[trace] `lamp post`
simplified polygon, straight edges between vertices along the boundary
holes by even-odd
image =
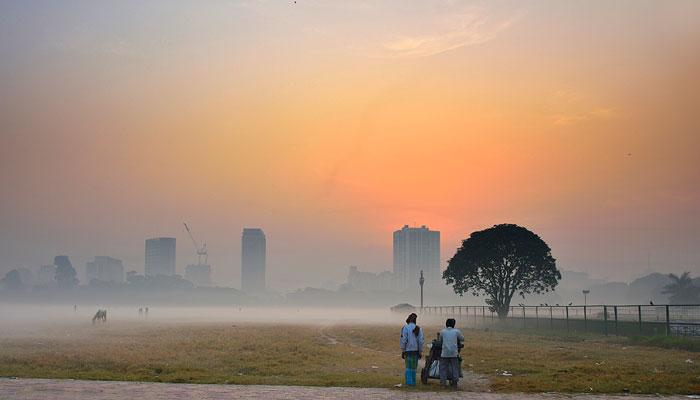
[[[590,292],[590,290],[586,289],[582,291],[582,292],[584,296],[584,305],[587,305],[587,296]]]
[[[419,283],[420,287],[420,302],[421,312],[423,309],[423,288],[425,280],[423,273],[423,270],[421,270],[420,273]]]

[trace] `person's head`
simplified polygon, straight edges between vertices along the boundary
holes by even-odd
[[[456,323],[455,319],[451,318],[450,318],[446,320],[446,327],[450,328],[454,328],[456,324]]]
[[[406,323],[417,323],[417,314],[413,313],[411,313],[406,320]]]

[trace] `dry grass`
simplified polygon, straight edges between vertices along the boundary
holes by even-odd
[[[389,387],[402,381],[402,362],[397,349],[398,328],[383,326],[300,326],[200,324],[156,325],[110,325],[57,328],[27,337],[0,339],[0,376],[212,383],[268,384]],[[645,346],[632,346],[624,339],[596,337],[558,337],[474,330],[464,330],[467,337],[464,368],[489,377],[492,390],[535,392],[547,391],[578,392],[687,393],[700,393],[700,370],[696,363],[698,353]],[[437,329],[428,327],[425,334],[431,338]],[[514,376],[501,376],[504,370]]]

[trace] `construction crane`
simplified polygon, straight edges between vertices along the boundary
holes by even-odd
[[[200,247],[194,237],[188,225],[183,222],[183,224],[187,232],[195,247],[198,260],[198,265],[207,265],[208,258],[208,254],[206,246],[206,242]],[[204,260],[204,262],[201,261]]]

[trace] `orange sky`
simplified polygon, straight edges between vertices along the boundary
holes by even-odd
[[[238,285],[240,232],[244,226],[260,226],[268,234],[270,286],[280,289],[343,280],[349,264],[376,271],[391,268],[391,232],[405,224],[424,224],[443,232],[442,257],[446,261],[467,233],[503,222],[523,224],[538,233],[550,244],[561,268],[587,271],[598,277],[627,280],[648,270],[700,272],[700,195],[697,115],[700,96],[700,4],[693,1],[592,3],[588,2],[337,2],[316,0],[292,2],[114,2],[106,6],[77,2],[61,7],[50,3],[0,4],[0,131],[1,149],[0,272],[21,266],[35,268],[59,253],[68,253],[80,269],[94,254],[121,257],[130,268],[143,270],[143,239],[157,235],[178,237],[178,270],[195,258],[180,223],[186,220],[201,239],[208,242],[216,281]]]

